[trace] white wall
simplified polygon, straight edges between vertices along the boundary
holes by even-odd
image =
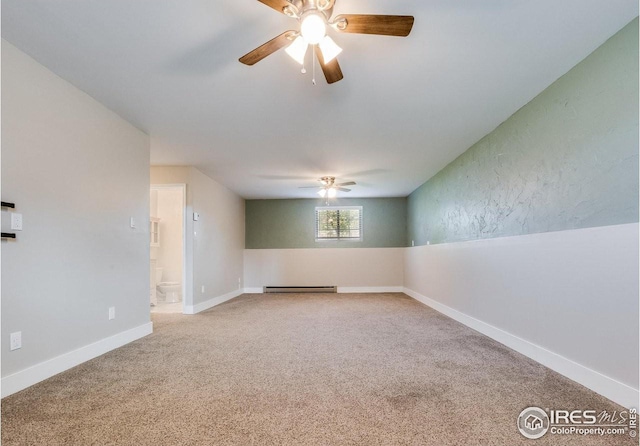
[[[245,288],[257,293],[264,286],[303,286],[336,285],[341,292],[365,290],[378,291],[401,291],[403,282],[404,248],[353,248],[347,249],[333,248],[313,249],[249,249],[244,251],[245,275]]]
[[[617,402],[630,407],[638,404],[638,223],[612,226],[455,243],[406,248],[404,284],[409,294],[443,312],[497,339]]]
[[[190,313],[198,312],[238,295],[242,292],[242,283],[237,283],[243,276],[244,224],[244,200],[240,197],[193,167],[166,166],[153,166],[151,170],[151,184],[187,184],[187,233],[186,248],[187,294],[185,298],[185,312]],[[200,213],[200,219],[194,223],[192,216],[194,212]]]
[[[150,192],[150,216],[153,217],[157,217],[158,211],[158,190],[156,189],[151,189]]]
[[[24,226],[16,241],[2,241],[2,394],[6,395],[151,331],[149,312],[149,172],[149,137],[87,95],[54,74],[4,40],[2,40],[2,199],[16,203],[16,212],[23,214]],[[22,331],[22,349],[9,351],[9,333]],[[108,320],[108,309],[111,305],[116,308],[116,320]],[[8,229],[8,212],[3,211],[3,232]],[[130,216],[137,222],[134,230],[129,225]]]

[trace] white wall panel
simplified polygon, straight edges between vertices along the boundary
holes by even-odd
[[[403,279],[404,248],[353,248],[349,249],[327,248],[325,249],[249,249],[244,251],[245,277],[245,288],[254,288],[277,285],[288,286],[298,285],[302,286],[331,285],[350,288],[401,287]]]
[[[637,402],[638,368],[638,223],[446,244],[406,248],[405,255],[404,285],[408,293],[421,300],[430,300],[454,317],[458,314],[494,328],[560,356],[635,391],[631,399]]]

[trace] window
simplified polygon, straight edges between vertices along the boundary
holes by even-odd
[[[324,241],[328,240],[339,241],[345,240],[356,241],[362,241],[362,206],[351,206],[347,207],[316,207],[316,241]]]

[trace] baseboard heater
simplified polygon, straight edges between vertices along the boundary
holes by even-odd
[[[337,293],[337,286],[263,286],[263,293]]]

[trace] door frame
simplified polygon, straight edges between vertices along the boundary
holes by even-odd
[[[182,313],[185,314],[185,309],[187,305],[187,284],[186,280],[187,276],[186,246],[187,242],[187,208],[186,183],[172,183],[170,184],[150,184],[150,190],[175,189],[180,189],[182,192],[182,218],[183,222],[182,235],[182,279],[181,283],[182,291]]]

